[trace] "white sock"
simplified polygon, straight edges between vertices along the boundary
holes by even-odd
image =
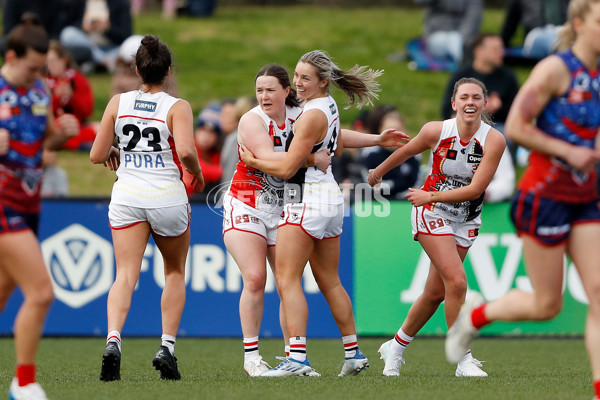
[[[284,348],[284,352],[286,357],[288,357],[290,354],[290,345],[285,345]]]
[[[297,336],[290,338],[290,358],[298,361],[302,362],[306,361],[307,357],[306,352],[306,337]]]
[[[244,361],[246,361],[260,357],[259,350],[258,342],[260,337],[256,336],[248,338],[244,337],[243,339],[244,351]]]
[[[166,334],[162,334],[161,339],[162,341],[161,345],[167,347],[172,356],[173,354],[174,356],[174,350],[176,339],[176,338],[177,337]]]
[[[112,342],[116,343],[118,348],[119,352],[121,352],[121,336],[119,331],[113,330],[108,333],[106,343]]]
[[[409,336],[403,331],[401,327],[398,331],[393,340],[391,344],[390,349],[392,353],[401,357],[409,344],[411,343],[414,337]]]
[[[357,335],[356,334],[352,334],[352,335],[343,336],[342,339],[344,345],[345,357],[346,359],[351,358],[355,356],[358,349],[357,339]]]

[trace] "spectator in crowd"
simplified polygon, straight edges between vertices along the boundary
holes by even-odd
[[[223,174],[223,169],[220,163],[222,140],[222,135],[220,121],[220,104],[216,102],[210,104],[199,113],[194,134],[196,147],[205,182],[205,193],[209,193],[212,188],[216,187],[219,183]],[[189,185],[185,185],[188,187],[188,194],[192,194],[189,189]]]
[[[46,81],[52,95],[52,106],[55,117],[68,113],[76,116],[80,126],[79,134],[66,142],[64,148],[72,150],[84,149],[89,150],[95,137],[95,128],[86,122],[93,113],[94,99],[90,83],[84,74],[78,70],[68,50],[59,41],[51,40],[47,57],[47,66]]]
[[[112,78],[111,89],[112,96],[122,93],[138,89],[142,83],[141,77],[136,73],[135,56],[143,38],[143,35],[132,35],[121,44],[116,61],[115,68]],[[173,70],[168,75],[164,84],[164,91],[174,97],[178,97],[178,92]]]
[[[3,35],[0,41],[0,50],[3,54],[5,50],[5,39],[8,32],[18,24],[25,13],[30,13],[35,14],[46,31],[48,35],[49,39],[58,40],[61,32],[66,26],[73,25],[77,23],[84,11],[85,1],[81,0],[5,0],[3,8]],[[78,63],[91,57],[91,52],[86,48],[77,46],[73,46],[68,48]]]
[[[404,200],[404,195],[409,187],[414,187],[419,176],[420,158],[420,154],[410,158],[400,165],[390,170],[386,175],[386,179],[382,181],[381,185],[372,189],[391,199]],[[393,105],[377,105],[369,114],[366,126],[370,134],[378,134],[384,130],[392,128],[406,133],[406,129],[402,115]],[[363,174],[364,182],[367,182],[368,174],[368,170],[375,168],[392,154],[398,148],[397,147],[371,147],[361,149],[361,156],[363,168]]]
[[[177,0],[162,0],[162,17],[165,19],[174,19],[177,15]],[[146,0],[131,0],[131,12],[134,17],[139,15],[146,9],[148,1]]]
[[[238,143],[237,139],[238,125],[239,121],[243,115],[257,105],[255,98],[243,96],[234,101],[230,100],[224,101],[221,106],[221,112],[220,125],[224,136],[220,159],[220,163],[223,171],[221,180],[224,184],[230,181],[235,171],[238,160]]]
[[[75,46],[86,48],[90,50],[92,58],[81,64],[85,71],[94,71],[97,66],[104,68],[110,71],[114,71],[120,45],[132,34],[132,22],[129,0],[87,0],[85,9],[76,24],[65,27],[60,33],[60,40],[66,47]]]
[[[511,42],[520,24],[524,27],[523,56],[540,59],[555,51],[554,43],[555,43],[561,26],[566,20],[569,0],[512,0],[507,9],[505,18],[501,33],[502,39],[505,47],[511,47]]]
[[[333,174],[341,189],[344,197],[345,204],[353,204],[355,200],[355,190],[357,185],[363,182],[362,169],[362,162],[359,149],[345,147],[340,155],[331,158],[331,166]],[[352,129],[361,133],[368,133],[366,126],[366,120],[369,114],[369,110],[360,110],[360,112],[352,124]]]
[[[44,149],[42,154],[43,180],[42,179],[41,194],[42,198],[46,198],[69,197],[69,186],[68,177],[66,171],[56,164],[57,158],[57,152],[52,150]]]
[[[415,0],[416,3],[427,7],[425,12],[423,28],[423,34],[427,49],[435,58],[450,58],[457,64],[462,63],[465,45],[469,45],[469,40],[479,32],[483,13],[483,0]]]

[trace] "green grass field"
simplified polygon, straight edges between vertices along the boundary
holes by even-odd
[[[408,40],[421,34],[422,8],[384,7],[358,8],[301,6],[285,7],[217,7],[215,15],[207,19],[182,17],[172,21],[164,21],[158,12],[151,12],[134,19],[134,31],[138,34],[158,34],[171,48],[174,55],[175,73],[180,97],[189,100],[196,115],[210,101],[254,95],[253,79],[257,71],[265,64],[275,62],[282,64],[291,72],[300,56],[309,50],[320,49],[328,51],[338,65],[345,70],[358,63],[386,71],[380,80],[382,91],[379,102],[395,104],[405,117],[408,133],[414,136],[425,122],[440,118],[441,97],[450,73],[442,72],[410,71],[406,62],[391,61],[390,55],[404,51]],[[101,166],[92,166],[86,154],[63,152],[59,157],[59,164],[68,171],[72,196],[109,196],[115,175]],[[97,74],[90,77],[95,96],[94,119],[99,120],[110,97],[110,74]],[[502,9],[485,9],[482,31],[499,32],[504,15]],[[343,110],[347,102],[340,90],[333,89],[332,94],[339,103],[342,124],[348,127],[359,112],[355,109]],[[529,68],[520,67],[515,70],[522,82],[527,75]]]
[[[244,372],[241,339],[197,339],[179,338],[176,349],[183,380],[176,382],[162,381],[150,363],[159,344],[159,339],[123,339],[122,381],[105,383],[98,380],[104,341],[100,338],[46,338],[42,342],[38,357],[38,376],[50,399],[74,400],[121,399],[316,399],[334,400],[363,399],[474,399],[481,400],[502,399],[521,400],[576,399],[588,400],[593,396],[588,362],[583,339],[481,339],[475,343],[473,350],[476,357],[485,361],[484,368],[489,374],[488,378],[471,379],[454,377],[454,367],[445,361],[442,339],[417,338],[405,352],[406,363],[399,378],[382,377],[383,363],[377,352],[379,345],[389,338],[361,338],[359,342],[362,350],[370,360],[371,367],[356,377],[337,378],[343,355],[341,340],[308,339],[308,352],[312,367],[322,374],[322,378],[248,378]],[[0,338],[0,391],[6,393],[13,371],[13,340]],[[277,361],[270,357],[282,354],[283,346],[281,340],[263,339],[260,344],[262,354],[272,366]]]

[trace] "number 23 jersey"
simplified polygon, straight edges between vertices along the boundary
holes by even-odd
[[[174,138],[167,125],[167,115],[172,106],[179,100],[163,92],[147,93],[136,90],[121,94],[115,126],[115,134],[118,138],[120,154],[120,165],[117,171],[117,180],[113,187],[111,202],[143,208],[154,208],[186,204],[188,200],[182,178],[182,168],[175,149]]]

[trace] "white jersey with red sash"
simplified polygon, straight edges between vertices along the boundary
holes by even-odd
[[[481,121],[480,127],[468,143],[461,142],[455,118],[444,121],[439,141],[433,149],[433,163],[432,168],[423,186],[424,191],[446,191],[469,185],[482,159],[486,139],[491,126]],[[483,201],[483,194],[479,199],[455,203],[435,203],[424,206],[433,212],[452,221],[466,221],[471,220],[480,215]]]
[[[230,187],[229,194],[249,206],[253,208],[275,214],[280,214],[283,206],[283,197],[284,179],[272,176],[254,168],[249,167],[240,159],[236,167]],[[286,106],[286,117],[285,122],[282,126],[278,126],[276,122],[265,113],[259,105],[249,111],[260,116],[268,128],[268,134],[272,138],[274,151],[279,152],[287,151],[293,135],[293,125],[298,117],[302,112],[302,108]]]

